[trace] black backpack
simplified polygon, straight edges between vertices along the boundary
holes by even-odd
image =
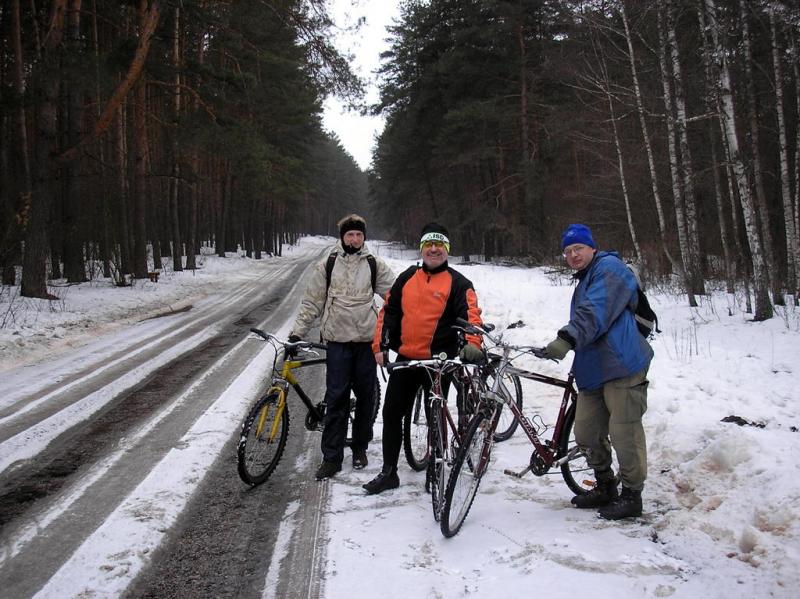
[[[641,286],[641,281],[635,268],[629,263],[626,264],[633,274],[637,283],[637,305],[634,311],[634,316],[638,330],[643,337],[650,338],[656,333],[662,332],[658,327],[658,317],[650,305],[649,301]]]
[[[658,317],[650,305],[648,298],[639,286],[637,288],[638,302],[634,313],[634,317],[640,334],[646,338],[650,338],[654,333],[662,333],[658,326]]]
[[[331,283],[331,277],[337,255],[336,250],[330,254],[325,266],[326,278],[326,295]],[[366,259],[367,259],[370,269],[371,275],[371,282],[373,293],[375,292],[377,276],[377,266],[375,258],[371,255],[367,255]]]

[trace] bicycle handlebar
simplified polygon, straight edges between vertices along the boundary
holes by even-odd
[[[542,347],[526,346],[518,346],[507,343],[503,341],[501,335],[492,335],[491,332],[495,330],[494,325],[488,323],[481,327],[471,323],[461,318],[456,318],[456,325],[467,333],[487,337],[494,343],[499,346],[531,354],[540,359],[548,359],[544,354],[546,348]],[[490,359],[499,359],[499,356],[490,354]]]
[[[307,341],[290,342],[287,340],[283,340],[272,334],[268,333],[256,328],[250,328],[251,332],[256,334],[267,341],[273,340],[279,343],[285,347],[290,354],[295,350],[302,350],[311,348],[323,350],[327,350],[327,346],[324,344]]]
[[[447,365],[460,366],[463,364],[460,360],[452,359],[448,359],[446,354],[442,353],[435,357],[430,359],[412,360],[401,362],[394,362],[386,365],[386,368],[389,373],[397,369],[401,369],[419,367],[423,367],[429,369],[440,369]]]

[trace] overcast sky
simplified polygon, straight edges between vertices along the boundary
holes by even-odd
[[[353,55],[354,59],[352,65],[354,72],[367,82],[368,88],[367,101],[372,104],[378,100],[375,72],[380,64],[379,56],[381,51],[388,49],[386,26],[391,24],[393,18],[399,15],[398,0],[330,0],[330,13],[338,27],[336,42],[339,49],[345,55]],[[383,118],[361,116],[355,112],[348,112],[336,98],[330,98],[326,101],[323,119],[325,128],[337,134],[346,150],[350,153],[361,168],[365,170],[370,166],[372,149],[376,136],[383,128]],[[345,30],[355,25],[360,17],[367,19],[356,34]]]

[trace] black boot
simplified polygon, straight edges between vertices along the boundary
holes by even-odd
[[[609,479],[598,481],[594,488],[584,495],[576,495],[571,499],[571,503],[576,507],[582,509],[595,509],[599,507],[608,505],[619,498],[617,487],[618,481],[615,476]]]
[[[637,517],[642,515],[642,506],[641,491],[629,489],[623,486],[620,496],[617,500],[599,510],[599,514],[602,518],[610,520],[618,520],[631,517]]]
[[[399,487],[399,478],[395,469],[389,472],[381,472],[372,480],[361,486],[366,490],[368,495],[377,494],[387,490],[393,489]]]

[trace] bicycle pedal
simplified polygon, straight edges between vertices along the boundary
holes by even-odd
[[[508,469],[504,469],[504,474],[511,476],[515,478],[519,479],[523,478],[525,474],[530,471],[530,468],[527,468],[519,472],[516,472],[512,470]]]

